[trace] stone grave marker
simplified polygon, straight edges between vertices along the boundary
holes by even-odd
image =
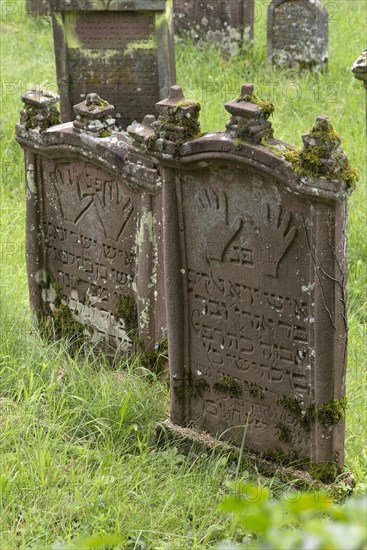
[[[48,0],[52,14],[58,86],[61,98],[61,117],[64,122],[73,120],[73,106],[83,100],[89,92],[94,91],[115,106],[117,124],[124,128],[135,120],[142,120],[146,114],[153,111],[155,102],[167,96],[170,85],[175,84],[175,65],[170,0],[115,0],[111,1],[97,0]]]
[[[309,69],[315,72],[328,69],[328,13],[321,0],[272,0],[268,8],[267,35],[268,61],[273,65],[301,69]]]
[[[367,50],[365,50],[358,58],[355,62],[352,67],[352,72],[355,78],[363,82],[366,92],[366,144],[367,142]]]
[[[132,139],[125,133],[119,133],[114,130],[113,107],[96,94],[89,94],[85,101],[75,106],[75,122],[60,125],[56,104],[58,97],[48,92],[30,91],[22,96],[24,107],[21,113],[21,122],[17,127],[17,139],[25,151],[27,182],[27,238],[26,251],[31,310],[35,318],[46,323],[48,318],[54,319],[56,331],[73,336],[82,333],[90,335],[94,341],[108,353],[130,351],[137,342],[143,343],[145,351],[154,351],[164,338],[166,329],[162,267],[161,210],[160,178],[156,165],[147,154],[142,155]]]
[[[319,116],[311,131],[303,136],[304,147],[300,150],[274,139],[269,117],[273,110],[272,104],[258,100],[252,85],[244,85],[239,98],[224,105],[231,116],[226,131],[200,135],[199,105],[185,99],[180,88],[173,88],[168,100],[158,103],[159,118],[146,142],[150,154],[155,155],[162,166],[164,216],[165,275],[171,385],[171,421],[178,426],[191,426],[240,445],[246,431],[245,448],[269,458],[331,463],[328,475],[335,475],[344,460],[345,377],[347,353],[347,257],[346,249],[347,201],[357,176],[340,147],[340,139],[326,116]]]
[[[226,53],[232,55],[237,54],[242,45],[253,41],[254,35],[254,0],[210,0],[205,2],[196,0],[174,0],[174,18],[175,32],[179,34],[186,34],[196,41],[203,43],[211,42],[218,46]]]

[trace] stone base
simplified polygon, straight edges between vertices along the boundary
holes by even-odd
[[[339,499],[352,493],[355,483],[352,474],[346,471],[337,477],[333,483],[326,484],[312,477],[311,474],[300,466],[284,466],[278,463],[265,459],[245,449],[242,456],[240,471],[253,471],[255,475],[260,473],[266,477],[276,477],[286,483],[293,482],[293,487],[302,490],[328,490],[335,498]],[[229,462],[238,462],[240,455],[240,449],[232,444],[216,439],[208,433],[199,431],[192,428],[186,428],[173,424],[169,418],[156,426],[158,446],[173,444],[184,454],[206,452],[228,453]]]

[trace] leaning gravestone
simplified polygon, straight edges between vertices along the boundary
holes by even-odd
[[[220,47],[225,53],[233,55],[237,54],[242,45],[251,42],[254,37],[254,0],[211,0],[206,2],[194,0],[174,0],[174,16],[175,32],[188,35],[195,41],[205,43],[211,42]]]
[[[124,128],[135,120],[140,120],[153,109],[156,102],[167,95],[170,86],[175,83],[175,67],[170,0],[116,0],[105,2],[101,0],[49,0],[50,10],[53,15],[53,23],[57,76],[61,100],[61,118],[65,122],[73,119],[73,105],[83,100],[90,91],[94,91],[115,106],[117,123]]]
[[[327,69],[328,63],[328,12],[320,0],[272,0],[268,8],[267,35],[268,61],[274,65],[302,69],[309,69],[316,72]]]
[[[347,355],[346,248],[347,202],[357,176],[340,147],[340,140],[327,117],[320,115],[311,131],[303,136],[304,147],[300,150],[274,139],[269,117],[273,110],[272,104],[258,99],[252,85],[245,85],[239,98],[225,105],[231,115],[226,131],[200,136],[199,105],[185,99],[180,88],[174,86],[168,99],[157,104],[159,119],[153,124],[154,132],[145,139],[149,154],[156,156],[162,166],[164,213],[164,248],[171,388],[171,421],[180,426],[191,426],[240,444],[246,432],[245,447],[269,457],[298,459],[314,463],[331,462],[331,476],[344,461],[345,376]]]
[[[72,335],[86,333],[107,353],[130,351],[135,343],[142,342],[146,351],[153,351],[164,338],[166,329],[162,265],[161,210],[161,183],[156,163],[152,162],[147,154],[143,155],[127,135],[114,131],[113,107],[96,94],[89,94],[85,101],[75,106],[76,120],[72,123],[59,125],[59,114],[55,106],[59,96],[48,92],[31,91],[22,96],[24,107],[21,113],[21,122],[17,127],[17,140],[24,149],[27,175],[27,231],[26,254],[32,316],[44,323],[53,318],[56,333]]]

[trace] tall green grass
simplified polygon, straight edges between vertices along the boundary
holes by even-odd
[[[98,355],[83,347],[73,359],[67,352],[67,344],[47,344],[29,332],[29,315],[24,254],[24,176],[22,153],[14,138],[14,129],[21,108],[20,93],[34,86],[55,89],[55,67],[50,21],[27,19],[22,2],[3,2],[1,6],[2,24],[1,211],[1,272],[0,463],[0,548],[47,548],[87,533],[121,532],[133,538],[132,549],[144,540],[149,548],[211,548],[217,539],[242,537],[230,521],[217,513],[217,505],[227,490],[226,483],[236,476],[236,467],[227,464],[226,457],[208,455],[183,457],[174,448],[157,450],[154,439],[154,424],[168,415],[168,390],[166,382],[141,367],[138,358],[109,365]],[[276,136],[296,145],[301,144],[301,135],[310,129],[318,113],[329,114],[343,139],[343,145],[353,163],[363,171],[361,181],[350,201],[349,249],[350,258],[349,289],[350,348],[347,383],[349,400],[347,422],[346,459],[362,491],[367,489],[366,349],[367,305],[367,241],[366,146],[364,134],[364,87],[350,75],[350,65],[365,47],[367,7],[365,1],[332,1],[337,8],[330,22],[330,61],[328,74],[316,76],[285,71],[272,72],[267,65],[265,51],[265,8],[268,2],[259,3],[255,47],[238,58],[226,60],[212,47],[198,49],[185,40],[177,45],[177,74],[188,98],[201,100],[203,129],[207,131],[222,129],[228,116],[222,104],[238,95],[241,83],[253,81],[260,96],[273,100],[276,106],[273,124]],[[290,488],[276,479],[265,480],[253,472],[240,474],[256,483],[269,485],[277,494]]]

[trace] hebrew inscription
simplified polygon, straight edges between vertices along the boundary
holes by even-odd
[[[46,257],[46,264],[51,273],[51,289],[43,291],[43,297],[53,310],[55,306],[55,289],[61,289],[63,301],[72,311],[76,319],[93,328],[95,340],[105,340],[115,347],[129,348],[131,337],[125,320],[118,315],[118,305],[122,295],[134,298],[133,288],[135,279],[137,215],[137,195],[126,188],[122,182],[103,170],[89,163],[81,163],[72,160],[56,161],[44,160],[43,165],[44,190],[44,212],[43,229]]]
[[[303,221],[308,212],[302,202],[285,196],[271,179],[249,173],[245,176],[236,170],[224,170],[208,174],[198,171],[193,175],[183,177],[182,190],[183,230],[185,234],[185,281],[187,294],[189,387],[190,392],[188,416],[192,420],[217,435],[227,430],[239,443],[242,437],[244,426],[248,426],[247,445],[255,450],[264,450],[264,441],[269,448],[276,448],[287,440],[300,455],[304,454],[310,442],[310,432],[298,429],[295,420],[282,404],[284,398],[298,399],[305,412],[313,399],[312,378],[315,366],[312,348],[314,315],[314,282],[312,278]]]

